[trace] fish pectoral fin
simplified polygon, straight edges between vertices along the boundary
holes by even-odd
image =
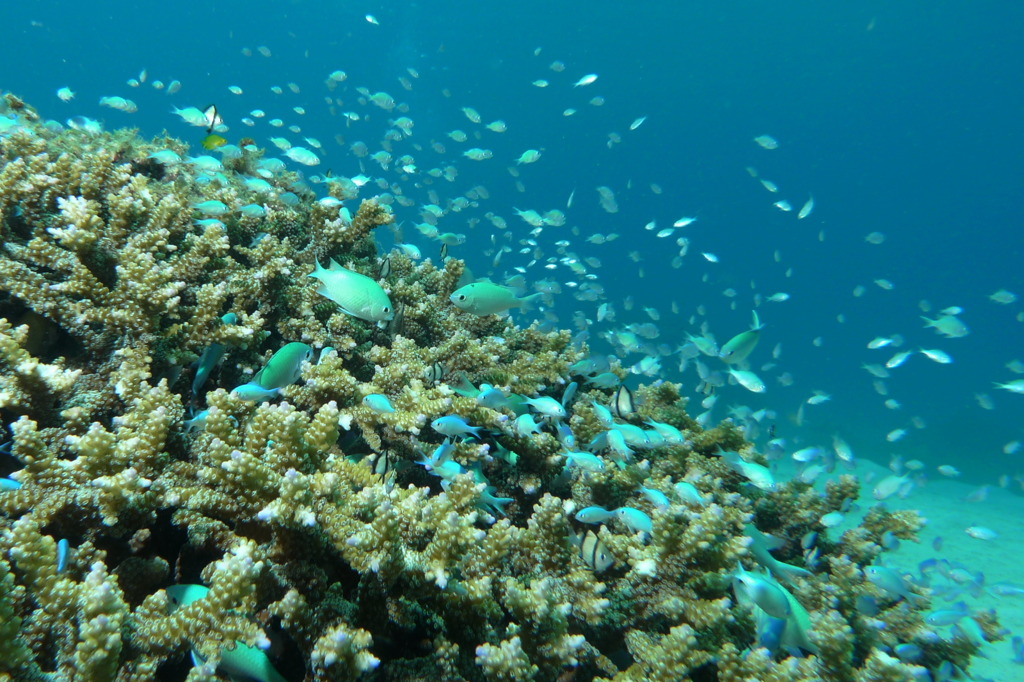
[[[328,299],[333,301],[339,305],[342,305],[337,300],[332,294],[326,283],[322,282],[318,288],[316,289],[316,293],[321,295]]]

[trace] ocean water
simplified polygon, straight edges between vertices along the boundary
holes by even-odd
[[[755,308],[765,326],[749,365],[768,385],[761,395],[727,383],[716,389],[711,424],[742,406],[769,411],[758,424],[761,443],[770,430],[793,446],[828,445],[837,433],[862,457],[883,465],[920,461],[918,486],[937,477],[936,466],[955,465],[970,486],[1002,486],[1010,496],[1021,494],[1024,397],[993,386],[1020,378],[1006,364],[1024,359],[1024,303],[996,303],[988,297],[1001,288],[1024,296],[1022,209],[1024,174],[1023,4],[1015,3],[840,3],[552,2],[348,2],[68,3],[42,0],[0,6],[0,88],[16,93],[55,121],[80,114],[151,137],[165,132],[198,145],[207,132],[183,123],[170,108],[217,104],[232,143],[245,136],[272,150],[269,137],[320,140],[321,166],[304,169],[318,195],[317,173],[383,178],[415,204],[394,207],[407,239],[436,259],[438,245],[417,233],[423,203],[449,204],[479,185],[489,196],[437,220],[439,229],[468,236],[450,252],[496,282],[521,273],[530,288],[543,279],[560,284],[552,303],[514,317],[582,331],[572,320],[581,314],[595,354],[615,353],[629,367],[651,352],[624,353],[606,338],[653,319],[643,308],[656,308],[661,371],[630,378],[626,385],[665,379],[682,382],[696,414],[704,396],[693,362],[681,371],[679,348],[705,324],[720,344],[747,328]],[[392,144],[394,155],[412,154],[417,172],[404,173],[351,153],[356,140],[377,151],[392,118],[411,117],[413,135]],[[962,338],[943,339],[920,320],[954,305],[970,331]],[[516,209],[563,210],[567,222],[532,235]],[[882,363],[900,350],[916,351],[879,386],[862,365]],[[407,110],[390,112],[361,100],[357,87],[387,92]],[[118,95],[137,102],[135,114],[99,106],[99,97]],[[612,189],[620,210],[610,214],[599,205],[597,187]],[[685,215],[698,220],[663,239],[655,234]],[[471,146],[493,150],[493,158],[474,162],[461,154]],[[938,365],[916,350],[943,349],[954,362]],[[456,182],[429,177],[430,168],[457,168]],[[528,148],[542,151],[538,162],[516,166],[515,159]],[[598,300],[579,300],[581,284],[602,286]],[[158,80],[183,84],[174,96],[152,86]],[[763,149],[753,139],[764,134],[778,140],[778,149]],[[331,91],[324,82],[338,68],[348,76]],[[868,341],[899,336],[890,347],[870,351]],[[600,245],[586,241],[590,235],[613,233],[620,238]],[[616,319],[597,322],[601,304],[612,306]],[[67,86],[77,94],[69,103],[57,99],[57,89]],[[812,195],[815,209],[802,220],[795,214]],[[267,112],[250,127],[241,121],[255,108]],[[500,118],[509,129],[497,134],[482,125]],[[806,403],[816,390],[832,396],[819,406]],[[585,258],[598,258],[581,273],[568,266]],[[494,243],[511,248],[494,267]],[[479,110],[483,123],[468,121],[463,106]],[[487,213],[505,218],[508,230],[494,228]],[[470,136],[460,144],[445,134],[458,128]],[[779,186],[770,193],[748,169]],[[762,300],[778,291],[790,295],[783,303]],[[682,236],[690,248],[675,268]],[[723,372],[721,361],[704,357],[707,367]],[[586,74],[597,74],[594,83],[573,87]],[[880,245],[865,240],[874,231],[885,235]],[[886,439],[896,428],[908,431],[901,440]],[[382,191],[370,184],[361,197]],[[789,213],[772,205],[790,201]]]

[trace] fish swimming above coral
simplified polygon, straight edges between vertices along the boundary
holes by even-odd
[[[463,286],[451,294],[450,300],[459,309],[479,316],[502,313],[513,308],[525,308],[543,294],[537,293],[521,298],[517,297],[513,290],[487,281],[480,281]]]
[[[331,258],[329,268],[322,268],[318,262],[314,272],[308,276],[317,279],[322,282],[316,291],[321,295],[337,303],[346,314],[371,322],[385,322],[394,318],[394,308],[386,292],[377,282],[366,276],[343,267]]]

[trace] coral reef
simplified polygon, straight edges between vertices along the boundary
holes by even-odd
[[[468,315],[448,303],[465,269],[458,259],[416,262],[394,253],[382,284],[402,316],[380,326],[349,316],[314,291],[313,264],[326,257],[377,280],[381,267],[374,230],[394,220],[386,204],[364,199],[352,219],[318,202],[296,174],[282,171],[269,178],[270,190],[252,188],[251,176],[263,153],[251,147],[214,178],[186,163],[165,166],[149,157],[163,148],[184,150],[179,141],[44,127],[28,107],[12,112],[0,145],[0,412],[10,445],[0,458],[0,544],[0,679],[207,680],[231,673],[256,679],[695,680],[903,680],[947,661],[966,669],[979,645],[965,637],[936,638],[921,616],[928,599],[893,599],[864,576],[886,532],[911,540],[921,521],[912,514],[871,511],[865,524],[827,542],[819,519],[857,495],[854,478],[833,480],[824,494],[796,481],[765,490],[755,487],[716,453],[737,449],[748,462],[765,462],[728,422],[705,432],[687,415],[678,385],[656,382],[637,391],[638,411],[607,421],[608,391],[580,388],[566,421],[580,447],[614,432],[633,435],[651,420],[687,436],[619,457],[592,444],[602,467],[589,470],[565,465],[564,431],[539,414],[536,430],[524,430],[522,397],[562,396],[586,348],[573,345],[569,333],[515,326],[507,317]],[[757,608],[736,601],[732,583],[739,565],[755,571],[750,524],[782,541],[776,559],[809,568],[785,587],[810,615],[810,652],[760,646]],[[239,392],[277,349],[295,340],[311,345],[318,359],[300,366],[301,378],[267,399],[251,400]],[[581,548],[575,512],[593,505],[634,512],[651,520],[650,534],[611,519],[591,536],[612,562],[601,571]],[[224,357],[204,385],[193,389],[194,364],[213,344]],[[472,429],[447,439],[431,423],[458,416]],[[816,561],[805,565],[800,539],[821,532]],[[915,643],[923,653],[913,665],[893,656],[898,643]],[[218,219],[206,219],[192,208],[211,199],[228,207]],[[268,207],[265,218],[242,216],[234,209],[255,201]],[[387,396],[394,412],[364,405],[368,394]],[[683,481],[699,491],[703,505],[674,492]],[[482,398],[485,382],[507,402],[492,405]],[[861,597],[877,600],[877,614],[861,613]],[[995,622],[984,622],[985,636],[998,637]],[[201,596],[179,599],[180,593],[201,586]]]

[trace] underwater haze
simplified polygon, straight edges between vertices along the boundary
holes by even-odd
[[[988,299],[996,291],[1022,292],[1019,201],[1024,191],[1024,98],[1014,31],[1024,25],[1024,9],[1016,4],[930,3],[926,10],[883,3],[835,5],[754,2],[731,8],[709,3],[518,3],[512,8],[461,3],[210,3],[149,10],[126,2],[96,6],[39,2],[5,6],[2,37],[17,61],[8,63],[4,85],[56,120],[82,114],[116,126],[201,140],[205,133],[169,114],[171,107],[218,105],[233,141],[248,135],[265,147],[270,136],[314,137],[323,143],[321,170],[392,178],[370,159],[353,157],[347,146],[360,139],[373,147],[394,112],[359,106],[356,86],[387,92],[409,106],[418,172],[399,182],[406,195],[424,205],[429,187],[442,194],[463,184],[486,186],[491,198],[441,221],[443,230],[468,236],[452,253],[467,260],[475,274],[502,281],[534,258],[517,252],[531,227],[514,216],[513,209],[566,210],[567,225],[543,230],[543,257],[527,271],[527,280],[552,279],[564,287],[551,308],[565,327],[577,309],[592,320],[604,300],[617,310],[616,323],[590,328],[591,337],[649,321],[643,306],[661,311],[659,342],[676,348],[705,321],[721,343],[748,325],[756,294],[789,293],[790,300],[759,307],[765,331],[754,365],[765,364],[775,343],[782,353],[761,397],[730,386],[722,400],[775,411],[779,436],[811,440],[839,431],[863,456],[882,461],[899,454],[931,464],[954,463],[979,484],[1018,473],[1018,457],[1001,453],[1004,444],[1019,440],[1022,399],[993,387],[1017,377],[1004,365],[1024,355],[1019,303],[1001,305]],[[563,238],[576,255],[601,259],[596,274],[606,299],[580,303],[564,285],[578,273],[541,268]],[[916,354],[886,382],[889,395],[880,397],[864,364],[884,364],[898,349],[944,349],[955,362],[939,366]],[[960,307],[970,335],[946,341],[921,323],[951,306]],[[425,184],[422,172],[443,162],[457,165],[460,183]],[[506,133],[493,133],[465,119],[462,106],[509,125]],[[653,220],[660,230],[684,215],[699,219],[666,239],[642,228]],[[815,389],[828,392],[830,402],[804,408],[802,430],[790,428],[802,403]],[[99,107],[101,96],[127,96],[139,105],[136,113]],[[597,202],[600,185],[614,190],[620,210],[610,215]],[[411,242],[419,213],[414,206],[396,211]],[[491,269],[494,233],[514,250]],[[900,348],[865,349],[870,339],[902,336]],[[491,149],[495,158],[472,162],[460,154],[470,147]],[[584,241],[592,233],[618,233],[621,240],[600,246]],[[500,233],[482,216],[489,212],[505,217],[511,227]],[[174,96],[151,87],[154,79],[183,84]],[[338,68],[349,78],[331,92],[323,81]],[[514,165],[526,148],[543,152],[536,164]],[[690,240],[689,254],[673,269],[680,235]],[[252,128],[238,122],[257,107],[267,112]],[[266,124],[275,117],[302,129],[299,135]],[[813,195],[814,213],[799,222],[794,214]],[[752,140],[770,134],[779,148],[765,151]],[[445,135],[458,128],[473,136],[461,145]],[[125,84],[144,68],[150,80],[133,88]],[[892,445],[884,436],[902,427],[911,433]],[[62,85],[77,93],[70,103],[56,99]],[[793,386],[779,387],[772,375],[792,374]],[[747,169],[780,187],[768,193]],[[597,73],[594,84],[573,88],[578,77]],[[353,109],[366,119],[346,122],[341,111]],[[680,363],[675,354],[661,360],[667,372]],[[885,236],[880,246],[864,240],[875,231]],[[989,396],[995,409],[980,407],[977,395]],[[434,140],[446,145],[442,155],[428,148]],[[900,410],[885,409],[886,397],[899,401]],[[772,206],[779,199],[790,203],[790,213]],[[325,105],[328,94],[344,104]]]
[[[935,518],[948,511],[964,527],[990,517],[994,538],[969,537],[973,567],[1019,543],[1020,518],[999,509],[1024,495],[1024,125],[1024,4],[1016,2],[571,2],[336,2],[74,3],[39,0],[2,4],[0,87],[63,126],[82,116],[109,130],[134,127],[144,139],[163,135],[187,141],[193,155],[218,155],[217,145],[242,145],[243,137],[304,175],[303,189],[322,199],[333,177],[361,177],[360,198],[379,197],[395,214],[396,229],[376,231],[381,255],[410,244],[436,263],[446,255],[464,260],[475,278],[510,286],[518,297],[541,294],[510,314],[518,325],[569,331],[602,367],[623,367],[628,389],[659,381],[680,382],[689,414],[708,429],[730,418],[758,448],[788,452],[846,442],[856,457],[838,463],[837,474],[861,466],[866,508],[877,480],[894,473],[907,478],[891,501]],[[837,462],[816,471],[784,454],[773,466],[778,476],[829,477]],[[727,363],[721,348],[754,326],[760,322],[749,357]],[[223,123],[191,125],[171,110],[215,106]],[[1024,677],[1021,655],[1006,643],[990,645],[993,660]],[[959,484],[935,513],[925,508],[928,486]],[[118,108],[100,98],[125,98],[135,105]],[[315,160],[286,151],[305,147]]]

